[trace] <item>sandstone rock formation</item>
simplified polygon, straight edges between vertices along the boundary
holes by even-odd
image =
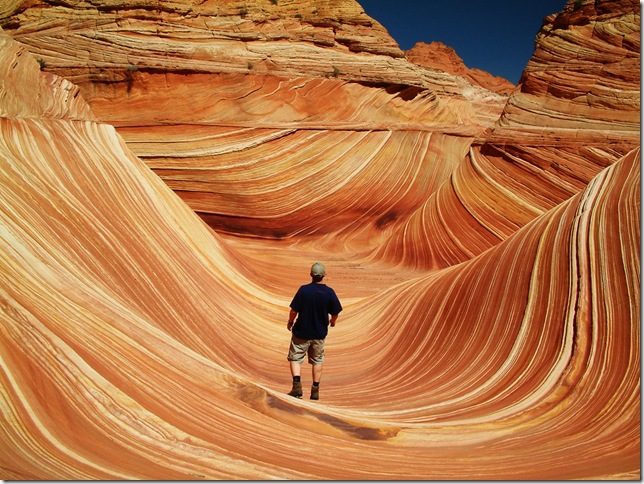
[[[564,12],[549,17],[537,38],[537,47],[522,76],[520,92],[511,97],[492,137],[506,142],[515,138],[514,131],[518,131],[516,139],[542,145],[562,144],[571,140],[589,143],[601,143],[631,147],[639,142],[640,106],[640,54],[639,3],[632,0],[598,2],[583,0],[568,3]]]
[[[415,64],[439,70],[464,77],[474,84],[500,94],[511,94],[515,87],[510,81],[499,76],[495,76],[483,70],[475,68],[468,68],[454,49],[440,42],[435,41],[430,43],[418,42],[409,50],[405,52],[406,58],[411,62]]]
[[[379,25],[366,17],[356,2],[151,2],[144,0],[13,2],[0,9],[0,157],[0,342],[2,417],[0,468],[5,479],[640,479],[639,186],[639,6],[633,2],[572,1],[545,24],[519,87],[508,99],[471,84],[463,77],[411,64]],[[293,292],[315,259],[327,261],[328,279],[346,306],[329,339],[321,402],[288,398],[286,311]],[[265,54],[261,70],[246,64],[258,51]],[[332,75],[339,55],[345,69]]]
[[[389,254],[390,259],[427,267],[444,267],[467,260],[505,239],[528,221],[558,205],[583,189],[595,175],[639,145],[639,48],[639,3],[633,2],[591,2],[569,2],[564,11],[549,18],[538,36],[537,48],[524,73],[519,88],[510,97],[500,118],[493,128],[474,141],[463,161],[451,174],[451,183],[446,183],[418,209],[386,245],[381,244],[378,250]],[[454,230],[455,226],[477,227],[468,232],[466,244]],[[428,240],[427,244],[417,245],[418,236]],[[450,206],[450,219],[445,218],[445,206]],[[445,244],[443,240],[457,240],[458,244]],[[577,62],[571,63],[572,52]]]

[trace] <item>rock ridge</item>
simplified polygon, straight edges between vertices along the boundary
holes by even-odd
[[[409,50],[405,52],[406,58],[412,63],[423,66],[440,70],[464,77],[474,84],[500,94],[508,95],[512,93],[516,86],[506,79],[502,77],[493,75],[481,69],[475,68],[468,68],[455,50],[441,42],[434,41],[429,43],[422,42],[418,42]]]

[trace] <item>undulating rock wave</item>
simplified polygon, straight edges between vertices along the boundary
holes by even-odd
[[[0,465],[3,479],[639,479],[640,475],[640,204],[639,181],[639,5],[623,2],[569,2],[564,11],[547,19],[521,84],[508,99],[471,84],[463,77],[410,64],[387,33],[352,1],[324,2],[153,2],[126,0],[78,5],[12,2],[1,11],[0,58],[0,319],[2,424]],[[330,334],[320,403],[288,398],[286,313],[292,294],[314,259],[324,259],[345,309]],[[580,87],[576,74],[587,82],[586,98],[565,94]],[[589,59],[567,70],[571,53],[580,51]],[[261,70],[246,57],[263,53]],[[337,73],[331,69],[340,58],[347,61]]]

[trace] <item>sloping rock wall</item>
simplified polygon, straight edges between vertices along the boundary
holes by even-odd
[[[238,20],[256,13],[241,10],[251,3],[120,2],[14,2],[3,10],[3,26],[19,43],[0,33],[0,320],[1,473],[7,479],[640,479],[640,151],[633,106],[639,106],[633,62],[640,11],[628,2],[571,2],[545,25],[521,85],[503,109],[500,96],[469,85],[462,77],[426,70],[445,85],[382,84],[299,73],[295,76],[175,69],[160,38],[180,38],[179,22]],[[288,398],[286,314],[292,294],[315,259],[323,260],[345,308],[329,338],[320,402]],[[532,66],[564,38],[610,53],[620,37],[622,55],[594,61],[595,86],[593,106],[602,95],[611,109],[590,112],[601,122],[571,125],[585,103],[558,90],[540,92],[530,80]],[[114,65],[115,46],[147,25],[154,40],[142,58],[164,58],[165,68],[129,70]],[[84,38],[105,61],[107,83],[72,45]],[[567,46],[560,57],[534,76],[575,79],[565,75]],[[382,56],[406,63],[395,50],[387,53],[340,43],[353,55]],[[361,18],[353,2],[329,2],[332,11]],[[97,18],[127,29],[115,37],[103,34]],[[542,112],[533,118],[522,112],[528,98]],[[279,8],[296,10],[307,3],[278,1]],[[83,35],[65,35],[84,24]],[[79,88],[53,71],[69,74]]]
[[[473,84],[478,85],[497,93],[510,95],[516,86],[509,81],[499,76],[494,76],[480,69],[474,68],[468,68],[458,54],[450,47],[440,42],[433,42],[427,43],[421,42],[417,42],[411,49],[405,52],[406,59],[415,64],[447,72],[467,78]]]

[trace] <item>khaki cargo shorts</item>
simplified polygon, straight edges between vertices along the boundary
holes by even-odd
[[[304,355],[308,354],[308,362],[313,365],[323,364],[324,359],[324,339],[312,339],[314,340],[301,339],[292,334],[290,346],[287,359],[290,361],[301,363],[304,359]]]

